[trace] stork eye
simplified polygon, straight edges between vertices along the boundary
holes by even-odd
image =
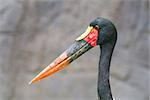
[[[97,29],[101,28],[97,25],[94,27]]]

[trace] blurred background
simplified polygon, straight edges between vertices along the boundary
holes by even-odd
[[[148,66],[148,50],[149,46],[148,39],[149,36],[148,21],[149,0],[0,0],[0,100],[97,100],[97,84],[98,64],[100,52],[99,47],[94,48],[82,56],[60,72],[37,83],[32,85],[28,85],[28,82],[58,56],[83,32],[84,32],[91,21],[98,17],[103,17],[111,20],[115,24],[118,31],[118,40],[113,55],[111,66],[111,84],[113,96],[118,100],[148,100],[149,95],[148,92],[148,74],[150,70]]]

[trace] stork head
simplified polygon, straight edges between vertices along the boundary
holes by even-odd
[[[83,40],[90,44],[90,45],[94,47],[94,46],[99,45],[103,45],[111,41],[112,40],[116,40],[116,30],[114,25],[109,20],[102,18],[98,18],[96,19],[90,23],[90,24],[85,32],[78,38],[75,40],[78,41]]]
[[[108,43],[110,43],[116,40],[116,30],[114,26],[109,20],[102,18],[98,18],[93,21],[92,21],[85,32],[79,36],[71,46],[57,58],[47,67],[41,72],[32,80],[31,80],[30,84],[40,80],[48,76],[49,76],[63,68],[69,64],[83,54],[90,49],[96,46],[97,45],[103,46]]]

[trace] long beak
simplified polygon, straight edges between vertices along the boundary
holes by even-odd
[[[41,72],[34,78],[28,83],[30,84],[35,83],[35,82],[40,80],[46,77],[51,75],[65,67],[80,56],[93,47],[94,46],[92,46],[88,43],[85,41],[81,39],[86,36],[81,35],[80,38],[81,36],[80,40],[78,37],[78,40],[77,40],[64,52],[49,65]],[[90,30],[92,30],[92,28],[88,28],[87,30],[89,31]],[[87,34],[87,31],[85,33]]]

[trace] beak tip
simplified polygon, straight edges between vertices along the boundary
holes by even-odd
[[[31,81],[27,84],[31,85],[32,83],[32,81]]]
[[[28,84],[30,85],[38,81],[38,79],[36,78],[32,79]]]

